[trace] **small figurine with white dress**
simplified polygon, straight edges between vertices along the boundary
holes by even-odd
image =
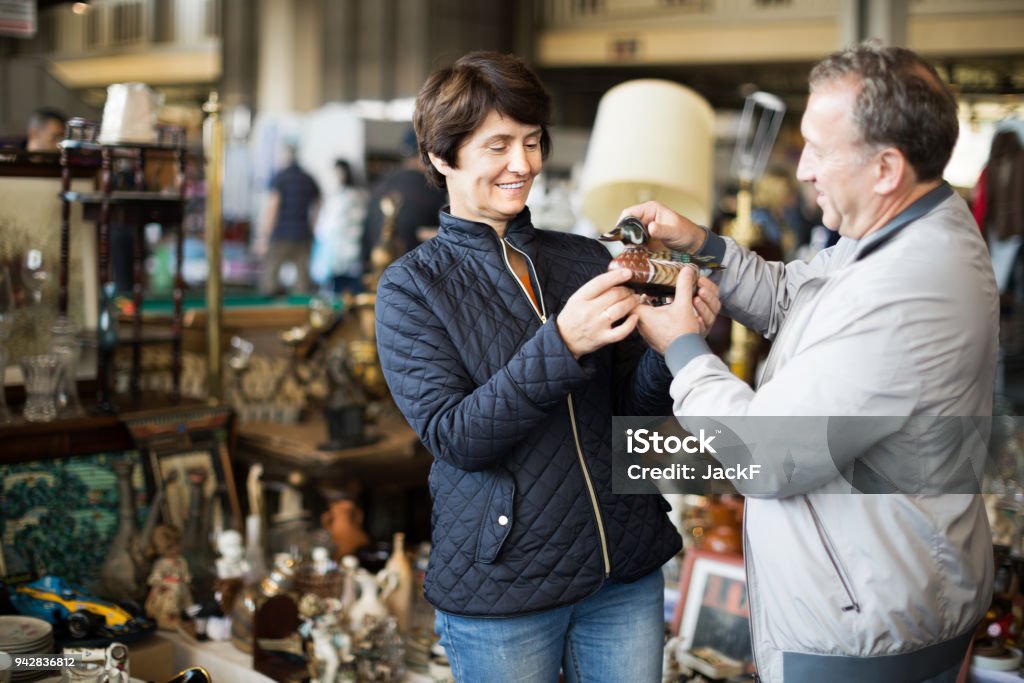
[[[182,611],[193,602],[190,591],[189,584],[191,577],[186,560],[180,555],[182,534],[176,527],[169,525],[160,525],[154,529],[152,542],[155,553],[159,556],[152,566],[148,579],[149,591],[145,604],[146,614],[157,622],[158,628],[166,630],[176,630],[180,624]]]

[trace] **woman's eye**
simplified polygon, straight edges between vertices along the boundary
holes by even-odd
[[[538,142],[527,142],[524,147],[528,150],[533,151],[539,148],[539,146],[540,146]]]
[[[489,150],[496,153],[500,153],[504,151],[505,151],[506,147],[502,145],[503,146],[491,146],[490,145]]]

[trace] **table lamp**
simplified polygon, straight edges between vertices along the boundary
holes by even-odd
[[[710,217],[713,180],[712,173],[714,113],[708,102],[695,91],[671,81],[656,79],[642,79],[624,82],[606,91],[599,104],[581,175],[582,209],[585,216],[602,232],[615,225],[622,210],[630,205],[649,200],[657,200],[698,223],[706,225]]]

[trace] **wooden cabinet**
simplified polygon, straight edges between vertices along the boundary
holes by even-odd
[[[136,409],[142,404],[140,379],[143,347],[149,344],[171,344],[172,403],[180,399],[182,363],[183,232],[186,148],[183,130],[171,127],[161,128],[159,144],[124,143],[104,144],[94,142],[95,123],[73,118],[68,125],[68,137],[60,146],[62,208],[58,314],[66,314],[68,299],[68,258],[71,235],[70,208],[73,203],[82,204],[84,219],[95,224],[97,252],[97,272],[100,296],[97,336],[97,403],[101,412],[114,413],[111,376],[115,346],[129,346],[131,358],[129,400]],[[173,307],[169,326],[163,330],[144,329],[142,315],[145,284],[145,225],[156,222],[175,232],[175,267],[173,279]],[[133,265],[130,314],[119,314],[120,323],[115,340],[109,329],[104,329],[105,311],[111,314],[114,304],[104,286],[113,280],[112,230],[129,230],[133,232],[131,261]],[[71,191],[71,179],[81,167],[93,169],[96,174],[95,190],[90,192]]]

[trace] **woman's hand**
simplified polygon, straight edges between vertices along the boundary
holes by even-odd
[[[640,296],[622,285],[632,277],[630,271],[624,269],[607,272],[597,276],[578,289],[568,300],[556,319],[556,327],[569,350],[577,359],[602,347],[625,339],[636,327],[638,320],[636,311],[640,301]]]

